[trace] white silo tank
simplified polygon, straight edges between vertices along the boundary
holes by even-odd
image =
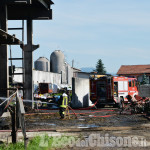
[[[34,62],[35,68],[35,70],[38,70],[48,72],[50,71],[50,63],[48,59],[44,57],[41,57]]]
[[[51,72],[57,73],[61,73],[64,72],[65,69],[64,64],[65,60],[64,62],[65,58],[65,57],[63,53],[61,52],[63,51],[57,50],[56,50],[51,54],[50,59],[50,66]]]

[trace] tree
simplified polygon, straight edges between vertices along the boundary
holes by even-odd
[[[148,84],[149,82],[149,80],[146,74],[143,74],[142,79],[141,85],[142,84]]]
[[[106,74],[106,70],[105,69],[104,64],[103,64],[101,59],[100,58],[97,62],[96,66],[96,70],[95,71],[99,74]]]

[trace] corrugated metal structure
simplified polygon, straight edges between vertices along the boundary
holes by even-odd
[[[63,53],[61,53],[63,52],[59,50],[55,50],[51,55],[50,58],[50,64],[51,72],[58,73],[66,72],[65,71],[65,65],[64,67],[65,63],[65,57]]]
[[[50,61],[45,57],[41,57],[39,58],[34,62],[35,70],[43,71],[48,72],[50,72]]]

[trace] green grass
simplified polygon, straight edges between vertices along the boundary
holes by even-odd
[[[65,147],[65,144],[66,146],[68,142],[70,137],[69,136],[65,137],[67,136],[57,137],[49,137],[48,135],[44,135],[42,136],[37,136],[33,138],[29,141],[27,146],[27,150],[49,150],[53,147],[54,148],[61,148]],[[24,142],[19,142],[15,144],[1,144],[0,146],[0,150],[24,150]],[[53,145],[54,143],[57,144],[58,142],[61,144],[55,145],[57,146]]]
[[[24,143],[23,142],[19,142],[16,144],[10,144],[8,145],[4,144],[0,145],[0,150],[24,150]]]
[[[37,136],[30,140],[27,146],[27,150],[46,150],[50,149],[50,146],[51,148],[53,138],[52,137],[48,137],[48,135],[43,135],[45,136]],[[0,145],[0,150],[24,150],[24,142],[19,142],[15,144],[4,144]],[[47,144],[45,145],[44,141],[46,141]]]
[[[48,135],[45,135],[41,137],[39,136],[36,137],[31,140],[30,141],[28,145],[27,150],[49,150],[47,149],[51,148],[52,143],[53,139],[53,137],[48,137]]]

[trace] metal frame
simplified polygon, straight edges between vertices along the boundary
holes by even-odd
[[[25,20],[29,19],[34,20],[39,20],[52,19],[52,12],[51,5],[54,4],[51,0],[6,0],[1,2],[0,2],[1,3],[7,5],[8,11],[8,20]]]
[[[27,20],[27,43],[25,46],[24,44],[20,47],[23,49],[24,53],[24,75],[25,73],[24,81],[25,85],[24,86],[24,99],[28,99],[33,100],[33,55],[33,51],[39,47],[39,45],[33,45],[33,39],[32,41],[33,35],[33,20],[50,19],[48,20],[52,19],[52,12],[51,5],[54,4],[51,0],[1,0],[0,3],[0,28],[5,31],[7,32],[7,20]],[[0,79],[0,90],[3,88],[8,90],[8,81],[9,83],[8,76],[8,57],[7,46],[4,47],[0,46],[0,63],[5,64],[2,68],[1,66],[0,69],[4,71],[0,71],[1,76]],[[0,96],[8,96],[8,92],[6,92],[0,91]]]
[[[18,39],[14,36],[16,35],[11,35],[4,31],[0,29],[0,45],[8,45],[6,44],[11,45],[19,45],[23,43]]]

